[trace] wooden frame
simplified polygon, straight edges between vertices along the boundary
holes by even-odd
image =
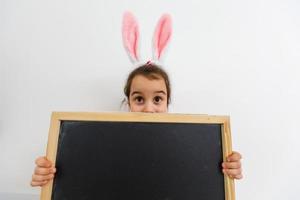
[[[228,116],[216,116],[206,115],[186,114],[182,114],[150,113],[134,113],[130,112],[122,113],[118,112],[112,113],[100,113],[78,112],[53,112],[51,118],[51,123],[49,131],[47,150],[47,158],[55,165],[58,141],[59,134],[61,121],[105,121],[128,122],[157,122],[180,123],[187,123],[210,124],[220,124],[222,128],[222,140],[223,160],[225,161],[226,157],[232,153],[231,135],[230,128],[230,120]],[[226,175],[224,175],[225,196],[225,200],[235,200],[234,180],[230,178]],[[49,200],[51,199],[53,180],[51,180],[48,184],[42,187],[40,199],[42,200]]]

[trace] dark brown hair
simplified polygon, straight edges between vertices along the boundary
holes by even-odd
[[[149,79],[150,80],[154,80],[163,79],[165,83],[167,90],[167,104],[168,106],[171,101],[171,97],[170,99],[171,94],[171,90],[170,83],[168,75],[165,70],[164,70],[160,67],[159,66],[152,63],[148,63],[138,67],[131,72],[128,77],[124,88],[124,93],[128,100],[129,100],[131,86],[133,78],[138,75],[141,75]]]

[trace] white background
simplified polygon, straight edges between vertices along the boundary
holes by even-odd
[[[146,60],[151,58],[151,42],[155,24],[164,11],[173,15],[174,33],[165,61],[165,67],[170,75],[173,92],[170,112],[227,115],[231,115],[233,149],[243,154],[244,179],[236,182],[236,197],[243,200],[280,199],[295,199],[299,198],[300,160],[299,135],[300,91],[300,1],[254,0],[250,1],[238,0],[223,0],[206,1],[202,0],[168,1],[153,0],[133,1],[125,0],[69,1],[55,0],[51,1],[31,0],[24,1],[8,0],[0,0],[0,193],[16,193],[39,194],[39,188],[31,188],[29,185],[36,157],[45,154],[51,111],[118,111],[123,97],[123,85],[128,74],[133,68],[122,46],[121,33],[121,22],[123,13],[126,9],[134,12],[140,23],[142,57]]]

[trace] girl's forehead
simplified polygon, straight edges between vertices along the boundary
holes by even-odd
[[[150,79],[141,75],[138,75],[134,77],[131,84],[131,93],[136,92],[152,92],[163,91],[166,93],[167,90],[165,82],[162,78],[158,79]]]

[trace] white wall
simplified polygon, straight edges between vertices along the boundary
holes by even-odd
[[[38,194],[40,189],[28,187],[34,165],[34,161],[37,156],[45,154],[50,115],[52,111],[117,111],[123,97],[122,88],[127,75],[132,68],[127,56],[123,49],[120,30],[123,11],[132,10],[139,19],[141,30],[142,54],[145,60],[151,56],[151,41],[155,23],[163,12],[172,13],[174,24],[174,34],[165,63],[173,84],[173,101],[171,112],[190,113],[202,113],[231,116],[233,147],[243,154],[243,167],[245,178],[236,183],[236,199],[250,200],[271,199],[297,199],[299,194],[300,162],[298,145],[300,140],[298,123],[300,114],[300,11],[300,1],[258,0],[246,1],[232,0],[201,1],[197,0],[173,1],[147,0],[140,1],[118,0],[76,1],[0,0],[0,160],[0,193],[25,193]]]

